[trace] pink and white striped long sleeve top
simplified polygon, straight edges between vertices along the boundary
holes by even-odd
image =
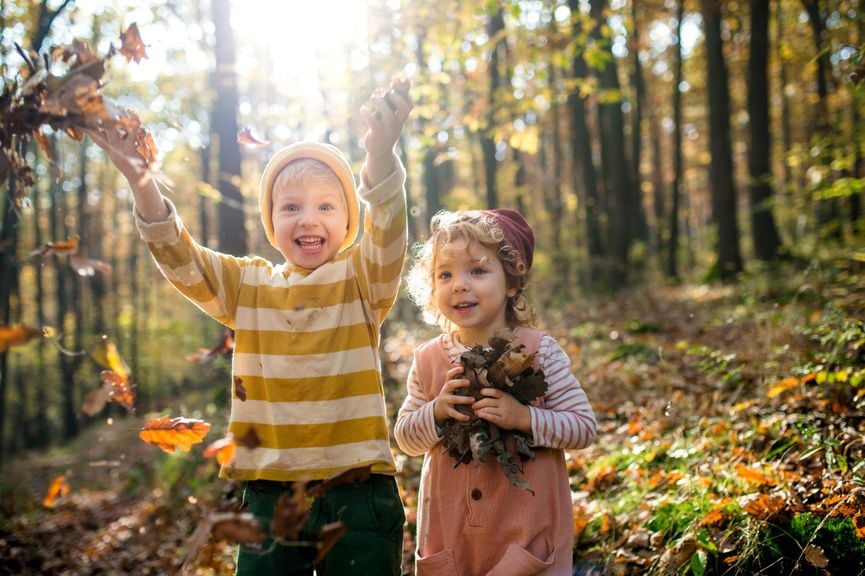
[[[536,360],[536,367],[544,372],[547,390],[544,396],[530,405],[532,424],[532,442],[534,446],[558,449],[579,449],[587,447],[594,441],[596,433],[596,419],[585,392],[571,370],[568,356],[554,338],[545,333],[540,339]],[[413,363],[408,377],[406,397],[399,411],[395,428],[395,437],[401,449],[408,455],[418,456],[429,452],[441,439],[435,423],[433,410],[435,397],[427,397],[416,374],[416,365]],[[442,348],[452,363],[458,363],[460,355],[468,349],[455,340],[451,334],[442,334],[440,338]],[[439,388],[445,384],[441,381]]]

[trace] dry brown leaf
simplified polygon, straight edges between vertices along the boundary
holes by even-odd
[[[140,35],[137,23],[132,23],[125,31],[121,33],[120,38],[122,44],[119,52],[129,61],[133,60],[137,63],[148,57],[146,53],[146,46],[143,42]]]
[[[309,517],[309,507],[304,482],[293,482],[291,490],[284,491],[279,497],[275,508],[272,526],[272,535],[277,541],[286,542],[297,540]]]
[[[38,248],[33,250],[29,255],[29,257],[40,256],[51,253],[58,255],[71,254],[76,253],[79,245],[80,239],[79,235],[74,235],[64,241],[52,242],[48,242]]]
[[[109,400],[114,402],[125,408],[131,413],[135,413],[135,386],[127,377],[123,377],[111,370],[103,370],[100,374],[104,384],[109,387]]]
[[[322,526],[320,533],[320,541],[318,544],[318,550],[316,562],[321,561],[344,534],[348,530],[348,526],[342,522],[338,521]]]

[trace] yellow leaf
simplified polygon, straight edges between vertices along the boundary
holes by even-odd
[[[799,378],[793,377],[783,378],[783,380],[777,384],[771,387],[767,395],[768,398],[773,398],[802,384],[802,382]]]
[[[128,367],[121,357],[114,343],[105,336],[103,336],[99,343],[94,349],[91,354],[92,358],[101,366],[114,372],[121,380],[129,380],[129,371]]]

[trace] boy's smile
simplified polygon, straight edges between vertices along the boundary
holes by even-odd
[[[333,182],[295,182],[284,188],[274,189],[273,204],[274,234],[277,246],[286,260],[297,266],[308,269],[315,269],[334,258],[343,242],[347,233],[348,215],[342,188],[335,178]]]

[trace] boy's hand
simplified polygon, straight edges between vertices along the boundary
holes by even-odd
[[[464,388],[469,385],[469,380],[457,377],[465,370],[461,365],[450,369],[447,373],[447,380],[434,402],[434,414],[435,420],[438,425],[442,425],[447,419],[454,419],[462,421],[467,421],[471,418],[466,414],[459,412],[456,408],[457,405],[469,405],[476,401],[472,396],[466,396],[455,394],[456,389]]]
[[[130,182],[143,176],[149,171],[146,159],[142,155],[137,146],[138,139],[142,132],[140,126],[133,126],[124,136],[115,129],[103,130],[96,128],[87,128],[85,131],[92,141],[104,151],[110,160]]]
[[[116,129],[103,130],[96,128],[90,128],[85,131],[93,142],[100,147],[128,181],[135,200],[135,208],[140,217],[146,222],[155,222],[164,220],[169,214],[165,201],[152,176],[150,168],[140,146],[139,138],[149,138],[148,134],[138,125],[134,125],[123,135]]]
[[[517,430],[531,435],[531,413],[529,407],[519,402],[515,397],[500,389],[494,388],[482,388],[481,393],[483,398],[472,404],[472,408],[477,416],[507,430]]]
[[[392,154],[394,146],[413,107],[413,102],[408,91],[410,84],[407,80],[394,79],[387,89],[378,89],[360,110],[361,115],[368,128],[361,141],[367,153],[364,169],[368,186],[373,187],[389,175],[393,169],[393,161]]]

